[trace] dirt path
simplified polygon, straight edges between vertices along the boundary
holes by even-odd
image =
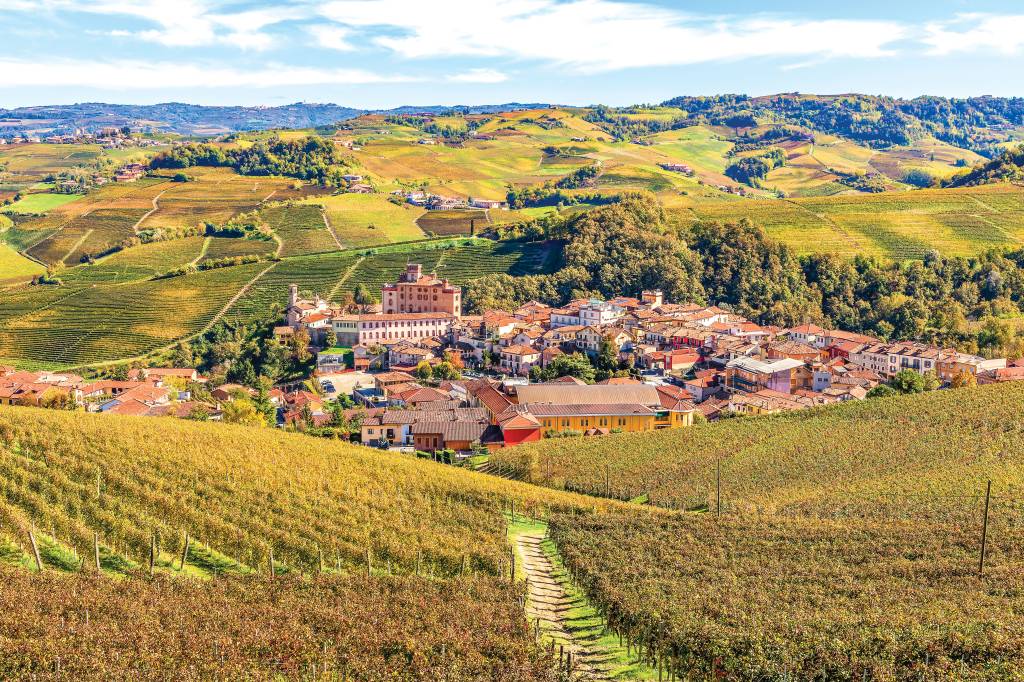
[[[345,248],[340,241],[331,224],[330,223],[325,211],[321,207],[321,216],[323,220],[325,226],[328,231],[337,245],[339,250],[345,250]]]
[[[584,642],[579,641],[567,626],[565,614],[573,607],[574,601],[556,578],[553,564],[541,546],[544,539],[543,531],[521,533],[515,538],[517,552],[521,562],[521,567],[528,582],[528,595],[526,614],[531,624],[539,618],[541,631],[565,647],[565,652],[571,652],[574,661],[573,670],[582,680],[600,680],[607,679],[598,666],[603,654],[593,650]]]
[[[134,232],[138,233],[140,227],[145,220],[158,210],[158,199],[168,190],[165,189],[153,197],[152,202],[152,209],[146,213],[134,224],[133,229]]]

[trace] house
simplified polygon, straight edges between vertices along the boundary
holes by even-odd
[[[525,345],[513,345],[501,349],[500,354],[500,366],[502,370],[515,375],[527,375],[532,367],[540,364],[542,351]]]
[[[936,371],[941,381],[950,382],[960,375],[968,375],[976,378],[984,373],[1007,368],[1007,362],[1005,358],[995,359],[986,359],[979,356],[958,352],[953,349],[940,354],[937,364]]]
[[[229,402],[235,399],[235,395],[245,394],[250,396],[256,394],[252,389],[242,385],[233,383],[226,383],[216,388],[211,391],[211,396],[217,400],[223,402]]]
[[[802,361],[788,358],[766,361],[748,357],[738,357],[726,363],[725,385],[730,391],[753,393],[766,389],[772,390],[783,394],[788,394],[806,383],[808,388],[813,379],[810,371]]]
[[[825,347],[826,330],[814,324],[804,324],[784,331],[790,339],[806,344],[818,347]]]
[[[469,203],[471,207],[483,209],[502,209],[507,207],[507,203],[500,200],[488,200],[476,198],[472,198]]]
[[[394,369],[406,369],[413,370],[422,362],[428,362],[431,360],[438,360],[432,351],[405,343],[399,343],[392,346],[388,349],[388,366]]]
[[[500,429],[484,421],[454,420],[450,421],[419,421],[411,427],[414,447],[419,451],[434,452],[441,450],[451,450],[464,453],[472,452],[474,447],[479,445],[490,449],[502,446],[503,440]]]

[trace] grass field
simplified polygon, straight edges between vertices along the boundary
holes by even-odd
[[[23,256],[6,244],[0,241],[0,285],[27,280],[36,275],[45,273],[45,267]]]
[[[5,212],[20,214],[42,214],[82,198],[81,194],[63,194],[38,193],[27,195],[3,209]]]

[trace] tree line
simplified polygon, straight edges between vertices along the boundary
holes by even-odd
[[[315,136],[309,136],[299,140],[284,141],[277,137],[265,141],[260,139],[247,148],[228,148],[206,143],[192,143],[176,147],[155,157],[150,163],[152,169],[180,169],[194,166],[231,167],[242,175],[259,176],[285,176],[339,186],[344,182],[342,178],[346,161],[340,151],[331,141]]]

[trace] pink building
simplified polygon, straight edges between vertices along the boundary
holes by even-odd
[[[360,315],[341,315],[333,318],[332,325],[338,340],[338,345],[348,347],[359,345],[371,345],[392,343],[398,341],[416,341],[428,338],[439,337],[449,334],[456,317],[448,312],[416,312],[414,313],[392,313]]]
[[[461,287],[450,284],[447,279],[440,279],[434,274],[425,277],[422,272],[422,266],[418,264],[408,264],[406,272],[401,275],[397,283],[383,285],[382,290],[382,312],[386,314],[393,313],[447,313],[457,318],[461,316]]]

